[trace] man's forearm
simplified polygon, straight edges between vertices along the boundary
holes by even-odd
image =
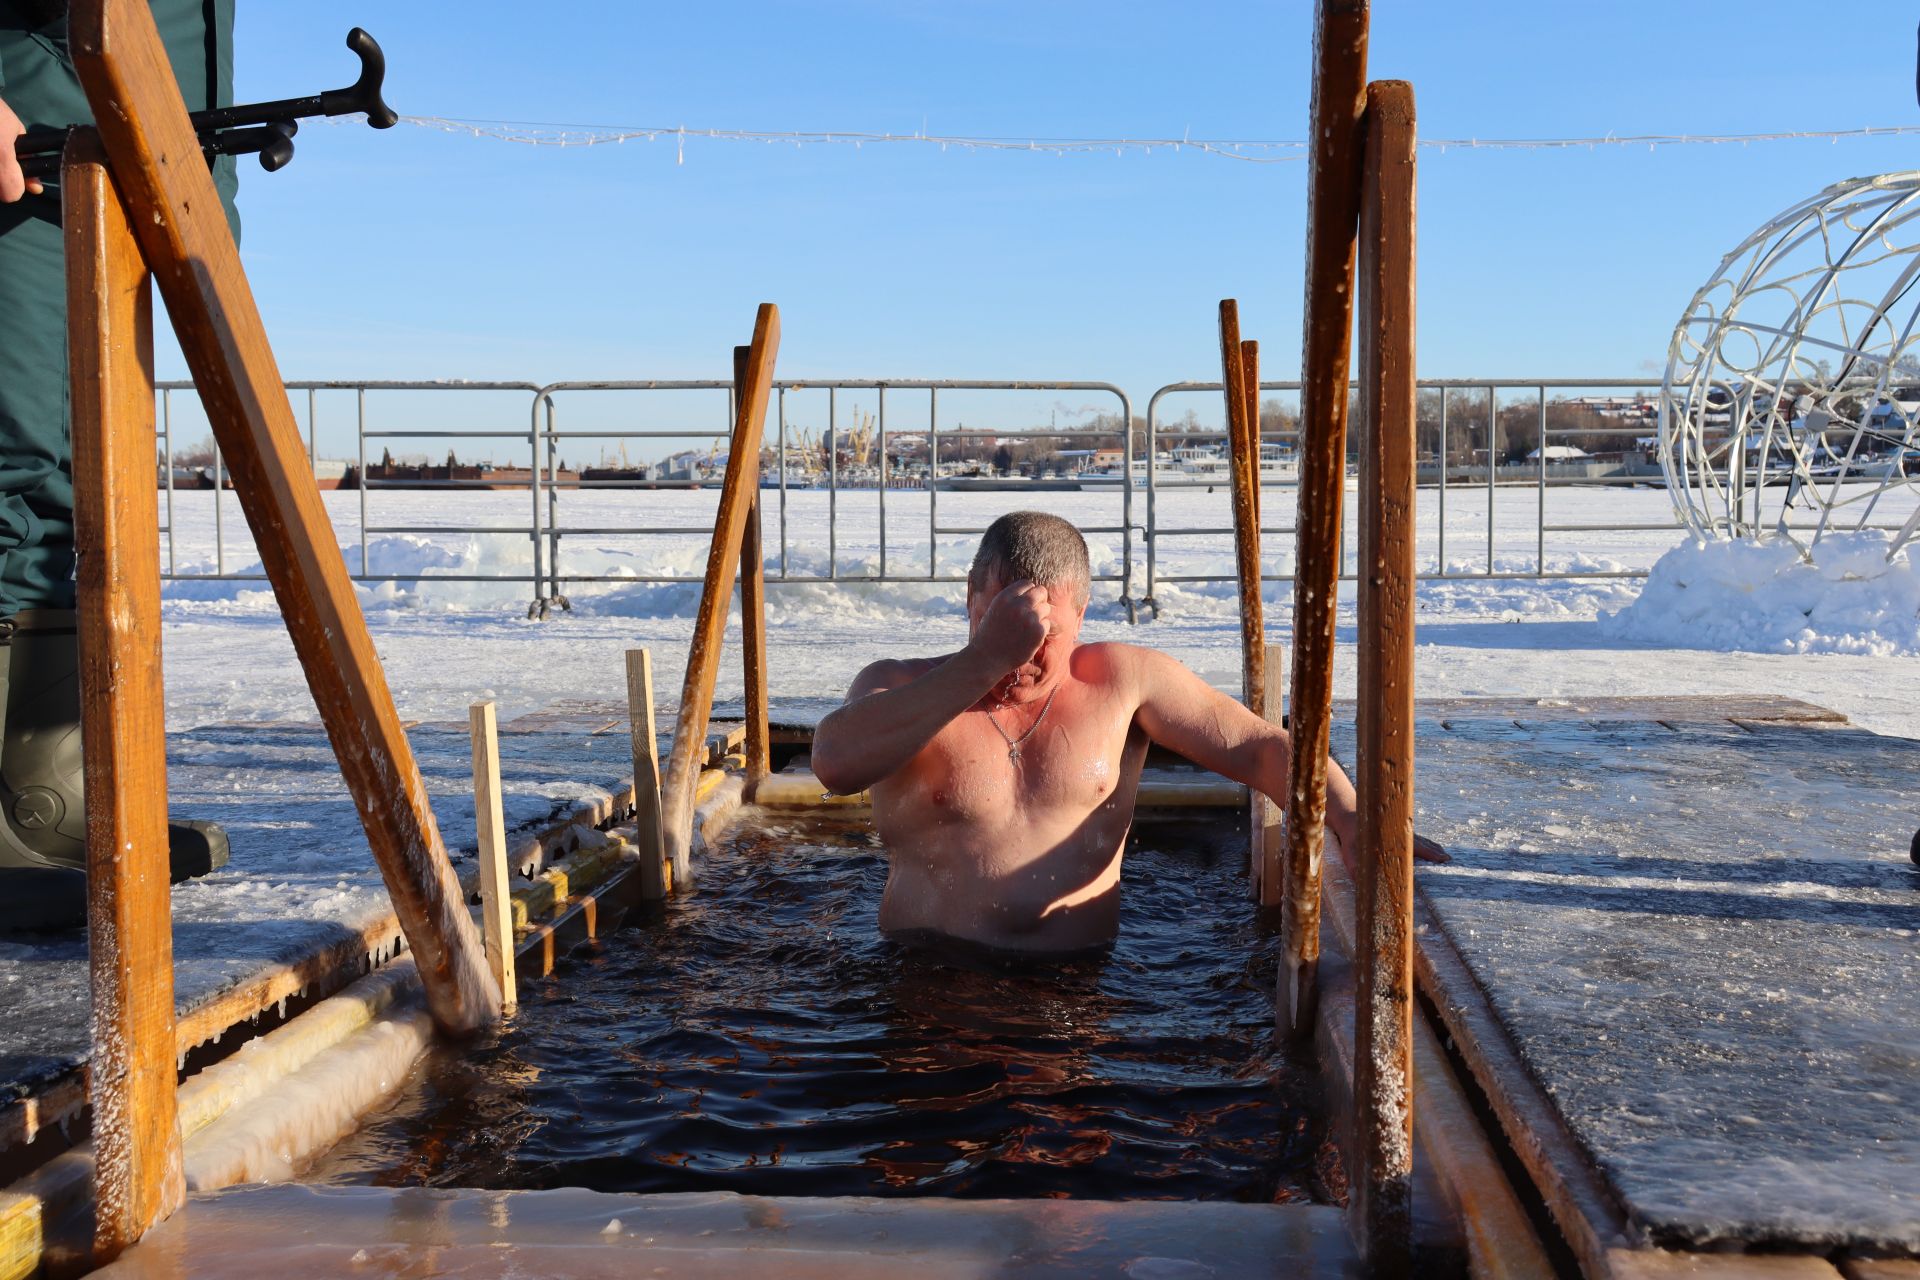
[[[837,794],[861,792],[903,767],[953,719],[977,703],[1006,673],[968,648],[905,685],[861,697],[835,710],[821,721],[814,735],[813,768],[823,785]]]

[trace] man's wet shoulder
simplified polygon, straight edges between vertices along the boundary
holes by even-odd
[[[1111,679],[1136,671],[1158,651],[1148,648],[1117,641],[1101,641],[1076,645],[1073,657],[1075,677],[1085,681]]]
[[[860,670],[852,685],[852,693],[859,695],[882,691],[910,682],[952,659],[956,654],[948,653],[924,657],[888,658],[876,660]]]

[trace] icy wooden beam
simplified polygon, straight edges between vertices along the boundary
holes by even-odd
[[[1284,887],[1283,861],[1284,835],[1281,826],[1282,808],[1256,789],[1252,796],[1252,820],[1261,835],[1253,847],[1261,862],[1258,878],[1258,904],[1264,908],[1280,905]],[[1284,680],[1287,653],[1285,645],[1269,643],[1265,647],[1263,716],[1276,725],[1283,720]]]
[[[1236,300],[1228,299],[1219,303],[1219,326],[1231,469],[1231,487],[1240,610],[1244,702],[1257,715],[1263,714],[1264,683],[1264,630],[1261,593],[1258,515],[1258,462],[1257,427],[1248,422],[1248,406],[1258,394],[1247,389],[1244,347],[1255,345],[1241,341]]]
[[[626,674],[634,780],[633,793],[637,845],[639,850],[642,898],[651,901],[663,899],[669,890],[663,827],[660,763],[658,758],[653,679],[650,650],[642,648],[626,652]]]
[[[712,703],[727,616],[747,524],[758,496],[758,457],[779,338],[778,308],[766,302],[759,309],[744,376],[745,394],[736,396],[736,414],[727,466],[682,691],[663,796],[666,810],[664,828],[675,893],[692,889],[690,862],[695,785]]]
[[[1341,556],[1341,503],[1344,489],[1354,243],[1358,212],[1368,21],[1366,0],[1318,0],[1310,128],[1313,145],[1310,173],[1302,381],[1290,726],[1293,748],[1287,805],[1280,986],[1286,1028],[1297,1038],[1312,1034],[1319,944],[1320,864],[1323,853],[1327,756],[1330,732],[1337,595]]]
[[[503,1009],[510,1012],[517,1002],[510,880],[508,867],[495,702],[488,700],[470,706],[470,724],[475,813],[482,910],[482,932],[489,969],[499,987]]]
[[[746,787],[748,799],[770,772],[769,713],[763,535],[760,494],[760,456],[756,450],[751,483],[754,495],[742,535],[740,566],[740,595],[744,673]],[[734,348],[734,381],[736,404],[747,396],[751,347]]]
[[[87,842],[89,953],[92,1011],[90,1073],[95,1166],[95,1259],[107,1262],[180,1206],[184,1195],[176,1093],[175,1030],[161,632],[150,277],[95,137],[76,139],[64,164],[62,191],[66,249],[80,670]]]
[[[1247,402],[1245,419],[1250,441],[1250,452],[1255,461],[1255,479],[1252,491],[1252,503],[1256,540],[1260,527],[1262,496],[1258,468],[1261,444],[1259,403],[1260,399],[1259,343],[1251,339],[1242,339],[1241,347],[1242,383]]]
[[[1236,301],[1228,298],[1219,303],[1219,329],[1230,465],[1231,495],[1241,628],[1243,702],[1256,715],[1264,715],[1264,631],[1259,544],[1257,427],[1249,427],[1248,406],[1258,395],[1247,387],[1246,351],[1257,346],[1241,340]],[[1249,801],[1249,893],[1256,901],[1262,897],[1261,877],[1266,861],[1264,854],[1265,825],[1260,821],[1260,798],[1256,793]]]
[[[1405,1275],[1410,1264],[1412,1145],[1414,662],[1414,594],[1415,418],[1414,321],[1415,115],[1411,85],[1384,80],[1368,87],[1365,187],[1361,213],[1358,292],[1361,485],[1357,758],[1357,880],[1356,1143],[1362,1168],[1350,1172],[1357,1233],[1374,1275]]]
[[[69,9],[69,33],[76,68],[100,127],[109,169],[128,207],[145,260],[155,276],[317,705],[417,964],[437,1023],[448,1032],[467,1033],[496,1020],[500,1001],[458,882],[445,853],[427,796],[307,460],[306,452],[231,233],[145,0],[76,0]]]

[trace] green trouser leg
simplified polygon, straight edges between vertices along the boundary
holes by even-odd
[[[0,209],[0,618],[34,607],[73,608],[72,489],[66,360],[65,274],[57,187]],[[29,129],[92,121],[91,111],[68,54],[63,5],[42,0],[0,0],[0,96]],[[157,0],[151,7],[188,107],[194,109],[230,103],[233,0]],[[237,184],[231,156],[216,164],[216,183],[237,236],[233,197]]]
[[[0,929],[77,924],[84,910],[84,838],[78,728],[79,708],[71,612],[74,606],[73,491],[66,343],[66,281],[57,183],[46,192],[0,208],[0,713],[0,900]],[[68,55],[63,4],[56,0],[0,0],[0,97],[29,129],[91,122],[90,109]],[[153,0],[153,12],[189,110],[230,103],[233,0]],[[175,875],[202,873],[226,860],[225,836],[203,823],[172,828]],[[229,156],[215,166],[216,183],[236,233],[234,164]]]

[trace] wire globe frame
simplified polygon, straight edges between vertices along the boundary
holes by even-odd
[[[1920,532],[1920,504],[1907,514],[1902,497],[1919,497],[1920,353],[1920,170],[1847,180],[1797,204],[1765,223],[1723,259],[1716,273],[1695,295],[1672,335],[1660,401],[1658,450],[1676,514],[1701,538],[1789,538],[1809,561],[1822,537],[1838,530],[1879,529],[1892,533],[1888,559]]]

